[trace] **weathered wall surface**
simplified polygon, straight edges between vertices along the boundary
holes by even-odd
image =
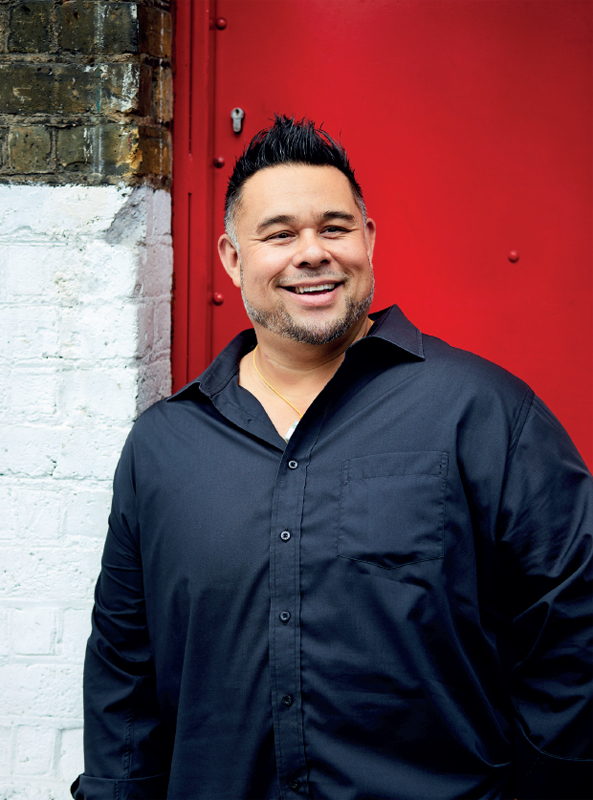
[[[170,62],[170,19],[167,3],[0,0],[0,366],[4,379],[0,384],[0,781],[0,800],[46,800],[69,797],[69,785],[82,769],[82,665],[109,506],[113,471],[125,437],[137,413],[170,391],[170,308],[172,255],[170,231]]]
[[[171,20],[167,2],[117,2],[113,0],[0,0],[0,178],[14,183],[41,180],[47,183],[113,183],[143,180],[160,186],[170,182],[171,149],[169,125],[172,113]]]

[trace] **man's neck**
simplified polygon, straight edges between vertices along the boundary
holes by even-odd
[[[240,385],[252,393],[260,402],[281,436],[286,437],[287,430],[294,425],[337,371],[344,358],[345,351],[353,342],[365,336],[372,324],[371,320],[365,317],[344,336],[334,342],[323,345],[311,345],[293,341],[256,327],[258,342],[257,350],[249,353],[241,359],[239,377]]]
[[[372,325],[372,321],[368,317],[364,317],[343,336],[332,342],[325,344],[310,344],[298,342],[271,332],[256,325],[255,329],[258,345],[258,366],[264,377],[278,389],[308,392],[318,386],[317,394],[333,376],[342,362],[346,351],[351,344],[365,336]]]

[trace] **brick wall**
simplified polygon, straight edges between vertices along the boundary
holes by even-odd
[[[169,126],[172,117],[171,16],[167,2],[120,2],[109,0],[0,0],[0,181],[29,182],[33,179],[53,184],[86,183],[148,182],[168,186],[170,178],[171,146]]]
[[[0,383],[0,765],[0,800],[48,800],[69,797],[68,785],[83,770],[81,680],[84,649],[89,630],[92,598],[106,527],[113,471],[125,436],[138,412],[170,391],[170,303],[172,260],[170,225],[171,28],[168,4],[69,0],[0,0],[0,368],[5,379]]]

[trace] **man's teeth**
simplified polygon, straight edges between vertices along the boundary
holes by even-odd
[[[335,288],[336,284],[331,283],[315,286],[297,286],[293,287],[294,291],[299,294],[308,293],[312,293],[326,291],[330,291]]]

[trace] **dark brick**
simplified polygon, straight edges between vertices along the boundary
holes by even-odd
[[[7,46],[6,40],[7,38],[9,27],[9,8],[0,5],[0,52],[6,52]]]
[[[88,113],[102,114],[117,112],[131,112],[135,109],[138,93],[138,65],[121,63],[88,67],[76,64],[56,65],[21,63],[0,65],[0,108],[6,114],[34,114],[39,113],[61,115]]]
[[[104,53],[113,54],[136,53],[138,49],[138,24],[135,4],[112,2],[90,2],[83,0],[66,0],[58,9],[58,40],[60,49],[72,52],[81,52],[85,54],[97,54]]]
[[[7,137],[8,131],[6,128],[0,128],[0,169],[5,165],[5,142]]]
[[[35,113],[39,111],[50,112],[50,108],[54,82],[53,68],[48,65],[22,64],[2,64],[0,68],[0,107],[5,114],[28,113]]]
[[[160,9],[148,6],[140,6],[138,10],[139,32],[140,37],[139,46],[141,53],[164,59],[170,59],[172,52],[172,23],[170,14]]]
[[[162,122],[167,122],[171,121],[173,113],[173,90],[172,73],[171,69],[166,68],[162,68],[155,71],[152,87],[152,94],[151,115],[155,121]]]
[[[139,75],[139,85],[137,105],[137,113],[141,116],[150,116],[151,112],[153,71],[150,65],[141,63]]]
[[[116,63],[99,67],[101,94],[101,113],[131,113],[137,111],[139,87],[139,63]]]
[[[140,157],[135,165],[135,171],[139,175],[169,176],[171,171],[171,145],[170,132],[166,129],[161,128],[139,127],[140,136],[139,149]]]
[[[49,159],[51,150],[51,139],[49,131],[42,125],[12,127],[8,137],[9,160],[10,168],[20,173],[41,173],[50,171]]]
[[[134,126],[123,127],[115,122],[92,126],[79,126],[58,130],[57,156],[61,167],[68,171],[107,176],[124,176],[132,172],[138,157],[138,129]]]
[[[51,38],[51,16],[53,4],[52,0],[28,0],[24,2],[19,2],[11,11],[9,27],[8,52],[33,53],[47,52],[50,48]]]

